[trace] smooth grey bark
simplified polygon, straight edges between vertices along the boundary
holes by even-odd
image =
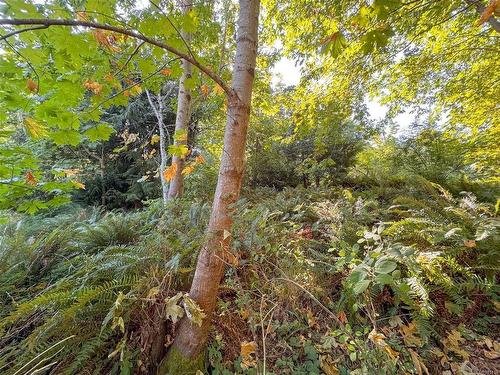
[[[186,81],[192,77],[193,67],[191,63],[184,59],[182,61],[183,73],[179,81],[179,85],[177,109],[176,118],[175,131],[177,134],[188,131],[188,127],[191,115],[191,90],[186,86]],[[170,182],[170,185],[168,193],[168,199],[182,196],[184,188],[184,177],[182,173],[184,168],[185,158],[174,155],[172,158],[172,163],[177,165],[176,171]],[[186,14],[192,9],[192,0],[178,0],[183,13]],[[192,36],[188,33],[181,31],[181,35],[185,43],[189,45]],[[174,138],[174,145],[187,145],[187,139],[178,140]]]
[[[166,151],[165,132],[163,120],[163,101],[161,97],[161,92],[158,94],[157,99],[158,106],[157,108],[148,89],[146,92],[149,103],[153,110],[157,119],[158,123],[159,132],[160,162],[159,172],[162,189],[162,193],[163,203],[166,204],[168,200],[168,185],[164,174],[168,157]]]
[[[172,347],[159,370],[158,374],[193,373],[197,372],[189,364],[198,363],[206,346],[212,315],[216,306],[219,286],[223,276],[227,255],[230,250],[231,238],[230,234],[232,223],[232,205],[239,197],[245,163],[245,150],[257,51],[258,32],[259,0],[240,0],[237,39],[237,48],[233,71],[232,87],[234,94],[229,97],[223,149],[216,190],[204,245],[199,255],[194,277],[189,294],[206,314],[201,326],[196,325],[186,318],[181,321]]]

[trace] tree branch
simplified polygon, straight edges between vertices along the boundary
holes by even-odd
[[[171,46],[159,41],[143,35],[138,32],[115,26],[86,21],[63,19],[0,19],[0,25],[42,25],[46,28],[52,26],[78,26],[111,31],[120,34],[126,35],[143,41],[147,43],[163,49],[189,62],[196,67],[220,86],[225,91],[229,98],[236,98],[235,92],[225,83],[223,79],[207,67],[201,64],[191,56]],[[19,30],[13,35],[33,29],[33,28]],[[9,34],[6,36],[0,37],[0,41],[5,39]]]
[[[485,10],[485,8],[483,4],[477,0],[465,0],[469,5],[473,5],[476,9],[479,14],[482,15]],[[496,19],[494,15],[491,15],[487,20],[496,32],[500,33],[500,22]]]

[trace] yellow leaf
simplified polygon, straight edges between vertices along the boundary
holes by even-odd
[[[182,171],[181,174],[184,176],[186,176],[190,174],[194,171],[194,166],[190,165],[186,166]]]
[[[429,372],[423,361],[421,360],[420,356],[416,352],[411,349],[409,349],[410,354],[414,365],[416,370],[417,370],[418,375],[423,375],[424,373],[428,375],[429,375]]]
[[[84,189],[86,188],[84,184],[78,181],[71,181],[74,186],[79,189]]]
[[[406,345],[411,347],[414,346],[420,347],[422,344],[422,342],[420,338],[415,336],[414,334],[416,333],[417,329],[415,322],[411,322],[408,326],[404,325],[401,325],[400,330]]]
[[[206,84],[202,84],[204,85],[201,85],[200,90],[203,96],[206,97],[207,97],[210,91],[210,89]]]
[[[151,137],[150,144],[153,145],[159,142],[160,138],[160,136],[156,134]]]
[[[245,369],[256,366],[256,363],[255,358],[253,358],[252,354],[256,353],[257,347],[257,345],[255,341],[250,342],[244,341],[240,344],[240,354],[242,358],[241,366]]]
[[[177,171],[177,163],[172,163],[163,173],[166,180],[169,181],[173,178]]]
[[[393,350],[391,346],[385,342],[385,335],[376,331],[375,327],[370,333],[368,337],[375,345],[385,350],[388,355],[393,359],[397,358],[399,354],[397,351]]]
[[[27,87],[28,89],[31,93],[36,92],[38,91],[38,87],[37,83],[32,80],[33,79],[28,79],[27,82]]]
[[[29,118],[29,117],[24,119],[24,124],[26,129],[28,133],[32,138],[37,139],[41,138],[47,135],[47,130],[45,126],[32,118]]]
[[[461,348],[461,346],[466,340],[462,338],[461,333],[457,330],[452,330],[449,334],[442,342],[443,346],[446,351],[451,351],[461,356],[466,360],[469,358],[469,353]]]
[[[131,91],[134,95],[138,95],[142,93],[142,89],[140,85],[136,84],[138,85],[134,85],[131,89]]]
[[[219,94],[224,94],[224,90],[221,86],[217,84],[218,85],[215,85],[214,89],[214,93]]]

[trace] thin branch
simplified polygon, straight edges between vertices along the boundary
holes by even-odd
[[[41,26],[39,26],[22,29],[16,30],[4,35],[0,36],[0,40],[4,40],[15,35],[25,32],[30,31],[44,29],[48,28],[50,26],[43,25]]]
[[[225,91],[229,98],[237,98],[236,93],[226,84],[222,78],[215,73],[209,68],[201,64],[191,56],[167,44],[141,34],[138,32],[115,26],[86,21],[62,19],[0,19],[0,25],[43,25],[47,27],[54,26],[78,26],[111,31],[120,34],[127,35],[163,49],[189,62],[196,67],[220,86]],[[5,38],[1,36],[0,40],[4,40]],[[24,32],[24,30],[18,32]]]
[[[171,20],[167,13],[166,13],[160,8],[158,4],[157,4],[151,0],[149,0],[150,5],[151,4],[161,12],[164,17],[166,17],[166,18],[169,23],[174,29],[181,39],[186,47],[190,55],[195,59],[195,57],[189,45],[185,39],[183,35]]]
[[[138,44],[134,50],[129,56],[125,62],[114,74],[115,76],[117,75],[125,69],[128,64],[132,59],[138,52],[141,47],[147,42],[143,41],[142,42]]]

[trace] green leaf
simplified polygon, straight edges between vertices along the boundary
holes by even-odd
[[[376,273],[383,274],[387,274],[395,270],[397,266],[397,263],[393,261],[386,258],[380,258],[375,264],[374,268]]]
[[[68,145],[77,146],[81,141],[81,135],[78,131],[74,130],[63,129],[55,132],[50,133],[50,138],[58,145]]]
[[[184,144],[174,145],[176,144],[168,146],[168,150],[169,154],[173,156],[177,156],[182,158],[185,156],[186,156],[189,151],[188,147]]]
[[[370,280],[362,280],[353,285],[353,291],[356,296],[357,295],[363,293],[368,287],[370,283]]]
[[[84,134],[91,142],[95,142],[101,140],[105,140],[105,141],[109,140],[110,137],[114,130],[110,125],[106,124],[100,124],[95,127],[89,129],[84,132]]]

